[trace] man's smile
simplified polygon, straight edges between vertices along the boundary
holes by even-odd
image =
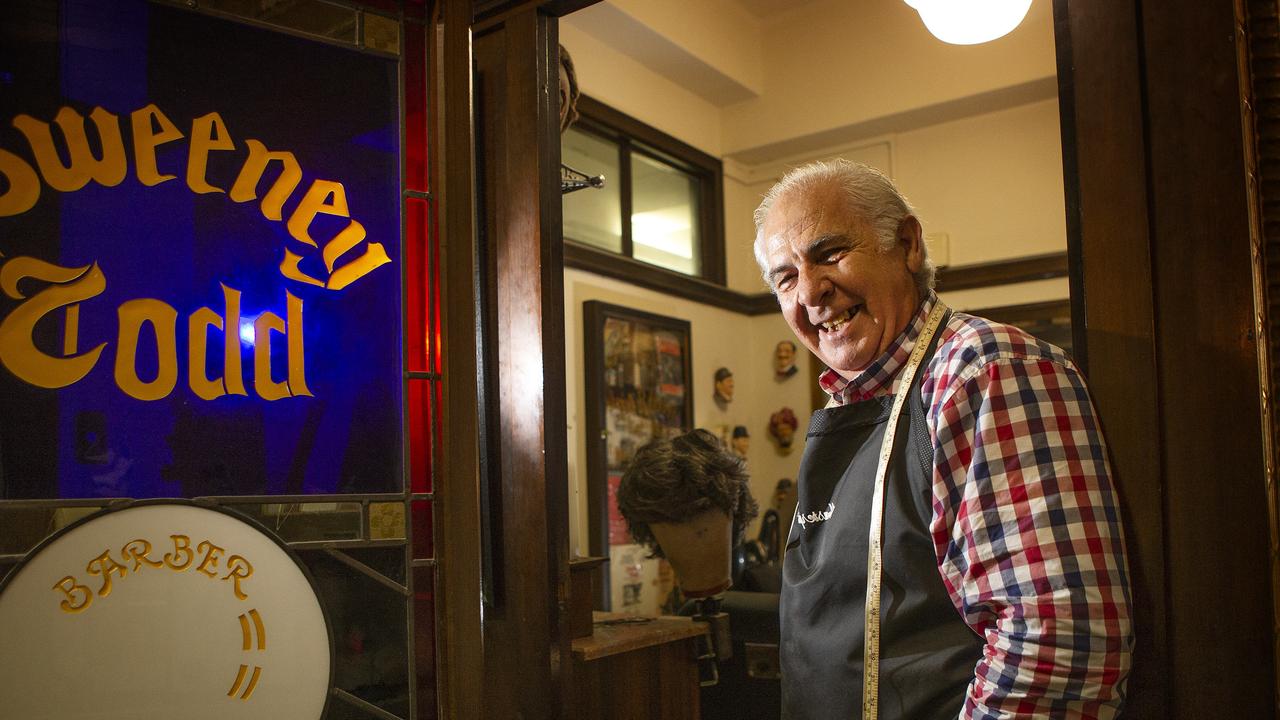
[[[829,320],[819,323],[822,332],[832,333],[838,331],[852,319],[858,315],[863,308],[863,304],[859,304],[842,312]]]

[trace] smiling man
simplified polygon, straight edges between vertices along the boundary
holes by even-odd
[[[915,213],[890,180],[870,167],[839,161],[793,169],[770,191],[756,212],[756,257],[796,338],[830,367],[818,380],[832,401],[812,417],[800,470],[797,515],[788,539],[781,604],[784,716],[790,718],[1113,718],[1121,707],[1132,645],[1129,584],[1118,507],[1101,433],[1082,376],[1062,350],[1011,327],[947,309],[932,290],[934,273]]]

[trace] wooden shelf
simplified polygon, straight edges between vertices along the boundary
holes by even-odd
[[[595,611],[593,615],[594,627],[592,636],[572,640],[572,654],[575,660],[590,661],[648,647],[670,643],[707,634],[708,630],[705,624],[693,622],[691,618],[672,616],[642,619],[636,616]]]

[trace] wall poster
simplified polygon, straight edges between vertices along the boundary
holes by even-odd
[[[403,416],[399,65],[398,60],[140,0],[110,2],[33,0],[6,7],[0,29],[0,492],[0,499],[324,494],[402,491]]]
[[[667,562],[649,558],[648,550],[632,541],[616,503],[616,491],[628,463],[638,449],[653,439],[674,436],[693,428],[690,322],[593,301],[584,303],[588,485],[590,554],[609,557],[598,608],[633,614],[654,615],[662,611],[674,584],[674,576]]]

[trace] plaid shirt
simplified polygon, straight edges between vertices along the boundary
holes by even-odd
[[[1083,378],[1062,350],[1010,326],[955,312],[941,332],[936,354],[921,369],[921,391],[934,450],[931,533],[941,577],[964,621],[987,642],[960,716],[962,720],[1018,718],[1114,718],[1120,710],[1133,642],[1130,615],[1130,592],[1119,511],[1103,441]],[[887,351],[851,382],[829,369],[819,377],[820,384],[837,405],[890,393],[937,298],[931,291],[912,322]]]

